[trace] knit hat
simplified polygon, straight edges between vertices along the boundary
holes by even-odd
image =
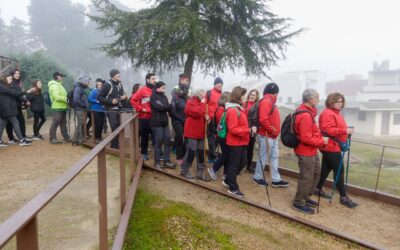
[[[277,84],[272,82],[272,83],[267,84],[264,89],[263,94],[264,95],[268,93],[269,94],[275,94],[279,93],[279,88]]]
[[[161,87],[166,85],[164,82],[160,81],[159,81],[155,84],[155,88],[157,89]]]
[[[112,78],[116,75],[120,73],[120,71],[116,69],[112,69],[109,74],[110,74],[111,79]]]
[[[214,81],[214,85],[215,85],[219,83],[223,84],[223,82],[222,78],[218,77],[216,77]]]
[[[90,77],[86,75],[83,75],[79,77],[78,81],[83,84],[88,85],[90,83],[91,79]]]

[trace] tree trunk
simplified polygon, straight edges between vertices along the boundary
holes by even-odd
[[[190,51],[188,54],[187,59],[184,66],[184,74],[186,74],[188,76],[190,84],[191,82],[193,69],[195,57],[195,55],[194,51]]]

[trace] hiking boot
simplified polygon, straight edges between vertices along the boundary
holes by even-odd
[[[167,168],[172,169],[176,169],[176,165],[169,161],[168,161],[164,163],[164,167]]]
[[[21,139],[19,143],[19,146],[27,146],[31,145],[31,142],[29,142],[25,139]]]
[[[306,206],[311,207],[317,207],[318,205],[318,203],[310,199],[306,200]]]
[[[225,178],[222,182],[222,185],[226,187],[229,187],[228,183],[227,185]]]
[[[305,205],[302,205],[292,204],[292,206],[291,206],[293,209],[305,214],[313,214],[316,212],[313,209]]]
[[[349,197],[345,196],[346,197],[341,197],[340,199],[340,203],[345,206],[349,208],[354,208],[358,206],[358,204],[351,200]]]
[[[16,140],[12,139],[8,141],[8,144],[17,144],[18,142]]]
[[[147,154],[143,154],[143,160],[145,161],[149,160],[149,158]]]
[[[204,175],[204,171],[200,171],[202,172],[197,172],[196,175],[196,179],[197,179],[207,182],[211,181],[211,179],[208,175]]]
[[[207,170],[212,180],[217,180],[217,177],[216,172],[212,169],[214,168],[208,168]]]
[[[158,169],[159,170],[163,170],[164,166],[163,168],[163,164],[162,166],[159,162],[157,162],[154,164],[154,168]]]
[[[63,138],[62,143],[72,143],[72,140],[69,138],[65,139],[64,140]]]
[[[62,144],[63,142],[56,139],[51,139],[50,142],[52,144]]]
[[[233,190],[235,191],[228,190],[228,193],[236,196],[242,198],[244,197],[244,194],[239,190]]]
[[[9,146],[2,141],[0,141],[0,147],[6,147]]]
[[[324,198],[325,199],[331,199],[331,195],[323,191],[324,190],[315,189],[313,193],[313,194],[317,196],[320,195],[320,197]]]
[[[82,144],[79,142],[73,141],[72,144],[72,146],[79,146]]]
[[[282,180],[278,182],[272,182],[272,187],[277,188],[281,187],[284,188],[288,187],[289,183],[285,181]]]
[[[34,141],[40,141],[44,140],[44,138],[40,136],[33,136],[32,139]]]
[[[192,179],[195,177],[188,171],[181,171],[180,175],[188,179]]]
[[[257,180],[253,178],[253,182],[261,186],[268,186],[267,182],[263,179]]]

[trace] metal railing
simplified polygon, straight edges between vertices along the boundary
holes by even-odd
[[[122,249],[130,215],[142,168],[143,160],[139,159],[138,144],[138,136],[129,136],[129,152],[126,151],[125,131],[128,129],[131,135],[138,135],[138,122],[137,115],[133,115],[124,122],[114,131],[79,161],[30,201],[0,225],[0,249],[4,246],[16,235],[17,250],[27,249],[32,250],[39,249],[38,230],[38,213],[45,207],[67,186],[97,157],[98,177],[99,232],[99,249],[102,250],[108,249],[108,229],[107,206],[107,176],[106,147],[115,137],[119,136],[120,186],[120,198],[121,216],[116,235],[114,239],[113,249]],[[126,191],[126,153],[129,153],[130,171],[130,187],[127,196]],[[135,162],[139,160],[138,165],[135,170]]]

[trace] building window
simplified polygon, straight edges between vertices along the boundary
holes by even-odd
[[[393,125],[400,125],[400,114],[394,114],[393,117]]]
[[[358,114],[358,120],[361,121],[366,121],[366,117],[367,119],[366,115],[366,111],[359,111]]]

